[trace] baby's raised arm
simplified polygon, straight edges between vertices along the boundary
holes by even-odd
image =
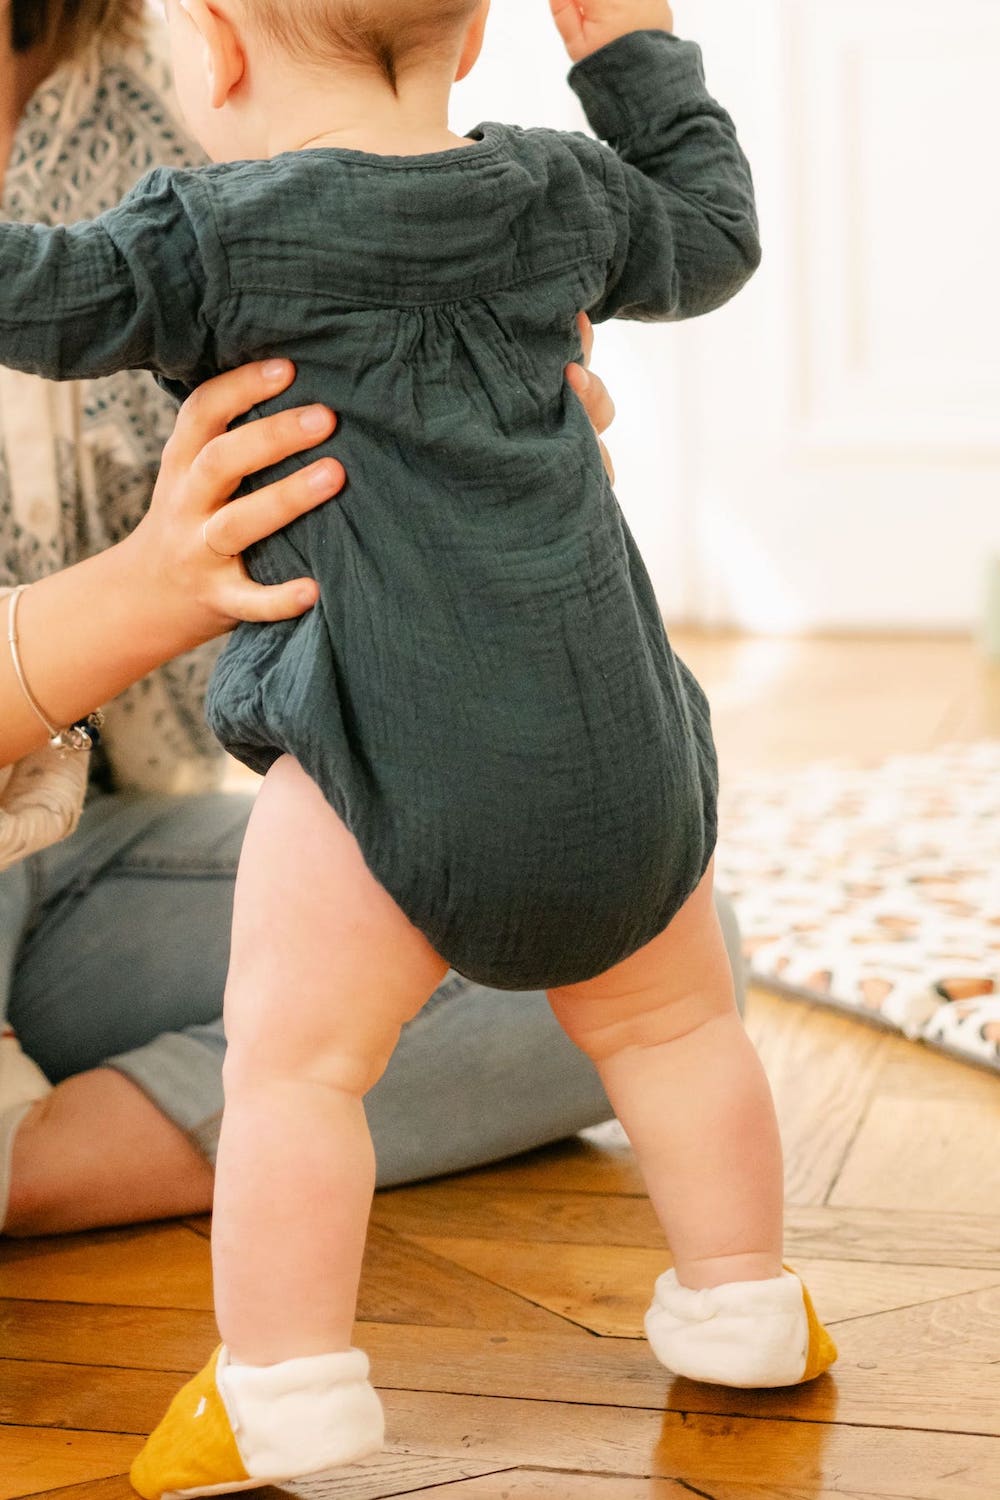
[[[95,219],[69,226],[0,224],[0,363],[53,380],[97,378],[124,369],[149,369],[190,386],[215,373],[211,361],[211,334],[204,313],[206,281],[219,254],[211,242],[203,244],[173,184],[180,174],[161,169],[147,175],[117,207]]]
[[[604,297],[589,311],[596,322],[612,317],[671,320],[696,316],[720,306],[737,292],[760,263],[760,249],[751,175],[731,118],[706,90],[699,48],[672,35],[673,16],[667,0],[549,0],[553,16],[575,66],[569,77],[594,130],[616,153],[602,153],[601,164],[613,219],[615,248]]]

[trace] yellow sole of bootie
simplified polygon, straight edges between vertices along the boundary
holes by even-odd
[[[132,1465],[129,1478],[143,1500],[166,1500],[170,1497],[209,1495],[259,1487],[264,1481],[250,1478],[243,1463],[216,1380],[216,1371],[221,1345],[204,1369],[181,1390]]]
[[[804,1372],[797,1383],[807,1383],[827,1371],[838,1360],[838,1350],[836,1344],[817,1316],[810,1294],[804,1283],[799,1278],[802,1291],[804,1306],[807,1318],[809,1340]],[[797,1275],[787,1264],[784,1268]]]

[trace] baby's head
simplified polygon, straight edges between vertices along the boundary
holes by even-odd
[[[304,85],[322,86],[332,72],[397,96],[420,76],[444,76],[448,83],[465,75],[475,63],[481,46],[489,0],[166,0],[172,35],[177,88],[189,123],[210,154],[218,158],[255,152],[232,151],[235,120],[223,121],[227,106],[246,104],[251,90],[266,109],[266,95],[281,92],[281,82],[300,76]]]

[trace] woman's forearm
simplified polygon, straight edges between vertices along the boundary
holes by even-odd
[[[166,607],[142,568],[131,537],[107,551],[35,583],[21,596],[17,619],[20,657],[31,692],[52,724],[61,728],[81,718],[168,660],[200,643],[187,619]],[[0,765],[10,764],[43,744],[48,735],[29,705],[17,679],[7,639],[7,601],[0,601],[2,659],[0,663]]]

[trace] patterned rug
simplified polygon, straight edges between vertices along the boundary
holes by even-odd
[[[726,789],[716,875],[721,889],[732,895],[742,925],[752,978],[763,985],[850,1012],[968,1061],[1000,1071],[1000,742],[950,746],[935,753],[897,757],[871,764],[822,763],[798,772],[749,776]]]

